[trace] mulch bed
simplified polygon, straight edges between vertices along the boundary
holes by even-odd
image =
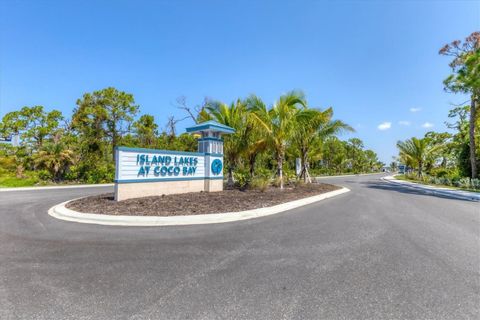
[[[106,194],[89,197],[73,201],[67,204],[67,208],[81,212],[114,215],[159,216],[192,215],[227,212],[235,212],[271,206],[336,190],[341,188],[333,185],[320,183],[313,183],[311,184],[299,185],[295,187],[287,187],[283,190],[276,188],[271,188],[263,192],[256,190],[227,190],[212,193],[202,192],[171,195],[156,196],[125,200],[120,202],[114,201],[113,194]]]

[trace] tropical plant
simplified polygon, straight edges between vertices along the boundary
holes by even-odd
[[[309,171],[310,160],[316,160],[321,158],[321,149],[323,142],[327,137],[335,135],[343,131],[354,131],[354,129],[346,124],[339,120],[332,120],[333,113],[333,109],[329,108],[323,111],[316,109],[303,108],[298,110],[295,117],[296,125],[292,137],[292,143],[298,154],[301,160],[301,169],[299,177],[303,178],[304,182],[311,182]]]
[[[296,128],[296,123],[295,118],[299,108],[306,108],[306,102],[303,93],[293,91],[281,96],[274,104],[271,108],[267,108],[261,99],[255,96],[251,96],[248,101],[250,110],[252,113],[252,118],[258,126],[262,128],[264,132],[267,145],[271,148],[275,155],[277,166],[277,173],[279,180],[279,185],[282,190],[284,188],[283,169],[285,158],[285,154],[288,142],[291,138]]]
[[[43,168],[49,171],[53,180],[58,181],[62,180],[62,176],[68,167],[70,165],[74,163],[74,152],[68,149],[61,143],[48,143],[35,155],[34,160],[36,167],[41,169]]]
[[[420,178],[422,176],[424,165],[431,153],[435,151],[439,147],[430,145],[428,139],[424,138],[420,139],[414,137],[404,141],[400,141],[396,144],[400,152],[400,158],[406,163],[411,164],[417,168],[417,174]]]
[[[242,154],[249,148],[249,137],[253,129],[253,125],[249,118],[247,106],[246,102],[239,99],[229,105],[219,102],[215,102],[211,101],[205,108],[210,118],[220,123],[235,129],[235,132],[224,137],[224,154],[227,172],[227,185],[232,188],[234,184],[234,177],[233,173],[235,169],[239,165]]]

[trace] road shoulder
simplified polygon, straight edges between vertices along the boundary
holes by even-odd
[[[422,191],[437,195],[446,196],[462,200],[480,201],[480,194],[478,193],[471,192],[443,187],[439,187],[421,184],[409,181],[394,179],[396,178],[393,176],[382,177],[382,180],[395,184],[400,185]]]

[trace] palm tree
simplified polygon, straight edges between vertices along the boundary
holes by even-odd
[[[242,154],[249,148],[249,136],[253,128],[252,122],[248,120],[248,112],[246,103],[238,98],[237,100],[229,105],[219,102],[210,102],[205,108],[206,113],[204,112],[202,116],[202,120],[206,120],[213,119],[220,123],[231,127],[235,129],[235,133],[225,136],[224,141],[224,154],[228,175],[227,186],[232,187],[234,183],[233,178],[233,170],[239,165]]]
[[[404,162],[412,164],[417,167],[417,171],[418,177],[422,177],[422,170],[425,163],[429,157],[432,152],[435,151],[438,146],[432,146],[429,144],[429,140],[425,138],[420,139],[413,137],[404,141],[398,141],[397,146],[400,152],[400,156]]]
[[[299,177],[304,179],[304,182],[312,182],[308,171],[310,159],[315,156],[320,156],[323,142],[327,137],[338,134],[342,131],[354,131],[353,128],[339,120],[332,120],[333,113],[333,109],[329,108],[323,111],[316,109],[303,108],[305,109],[299,109],[296,114],[296,127],[292,139],[293,145],[301,159],[302,167]]]
[[[44,145],[43,149],[38,152],[35,156],[34,162],[36,166],[40,168],[44,168],[50,172],[54,181],[59,181],[62,175],[65,171],[68,166],[74,163],[74,154],[72,150],[66,149],[62,143],[51,143]]]
[[[248,98],[248,103],[252,118],[256,124],[262,128],[265,133],[266,143],[273,149],[277,163],[277,172],[280,182],[280,187],[282,190],[284,186],[283,175],[283,165],[285,158],[285,154],[287,143],[292,137],[296,124],[295,117],[299,108],[307,106],[305,100],[303,93],[293,91],[281,96],[277,102],[269,109],[260,98],[253,96]]]
[[[249,136],[248,148],[245,150],[244,155],[248,163],[249,169],[250,178],[253,179],[255,172],[255,167],[257,158],[260,154],[266,150],[267,146],[267,140],[262,136],[261,132],[254,127],[252,132]],[[251,116],[249,113],[249,117],[251,120]]]

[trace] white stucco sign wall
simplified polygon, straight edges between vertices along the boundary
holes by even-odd
[[[133,182],[162,181],[176,181],[184,179],[188,180],[193,178],[202,179],[205,177],[205,154],[199,153],[195,153],[168,151],[157,150],[128,148],[120,147],[117,152],[117,167],[115,181],[124,183]]]
[[[173,194],[204,191],[209,192],[223,190],[223,145],[222,134],[230,134],[235,131],[231,128],[213,121],[209,121],[187,128],[187,132],[197,134],[201,137],[198,141],[198,152],[188,152],[150,149],[122,147],[116,147],[115,198],[118,201],[134,198],[167,194]]]

